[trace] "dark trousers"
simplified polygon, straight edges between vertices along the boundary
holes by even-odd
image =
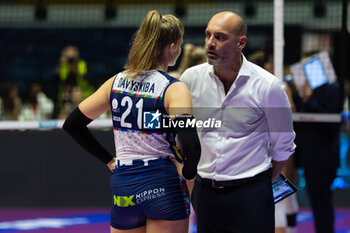
[[[336,176],[336,169],[309,169],[311,170],[305,168],[305,174],[306,186],[308,193],[312,210],[314,217],[315,228],[317,233],[334,233],[334,219],[333,196],[330,187],[333,181]]]
[[[271,175],[268,173],[248,183],[219,189],[212,187],[211,183],[200,182],[196,179],[194,186],[192,196],[192,202],[197,218],[197,233],[274,233],[275,224],[274,221],[274,205],[272,189]]]

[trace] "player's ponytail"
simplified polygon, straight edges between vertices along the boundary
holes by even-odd
[[[173,15],[166,15],[162,16],[158,11],[153,10],[148,12],[146,16],[136,34],[134,38],[133,43],[128,56],[128,61],[124,68],[125,68],[128,75],[132,78],[139,74],[143,70],[148,70],[156,68],[159,64],[163,56],[163,51],[166,46],[171,43],[176,42],[180,39],[184,32],[183,26],[179,20]]]

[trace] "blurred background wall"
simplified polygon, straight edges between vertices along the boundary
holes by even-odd
[[[61,52],[64,47],[71,44],[79,48],[81,57],[86,61],[88,70],[87,75],[89,80],[94,86],[98,86],[109,77],[122,70],[130,44],[130,39],[148,10],[157,9],[163,14],[169,13],[178,15],[186,28],[184,43],[192,43],[198,45],[204,45],[204,32],[207,22],[214,13],[224,10],[233,10],[244,17],[248,25],[248,43],[244,52],[246,56],[261,48],[272,49],[273,23],[273,0],[265,0],[232,1],[224,0],[173,0],[169,1],[155,0],[151,1],[131,0],[38,0],[1,0],[0,8],[0,83],[9,80],[17,84],[21,95],[25,96],[25,90],[31,82],[37,81],[42,83],[48,96],[54,99],[53,84],[55,69]],[[334,65],[339,71],[341,46],[342,14],[342,0],[291,0],[285,2],[284,16],[285,26],[285,48],[284,59],[286,65],[299,61],[302,54],[317,50],[328,50],[334,59]]]

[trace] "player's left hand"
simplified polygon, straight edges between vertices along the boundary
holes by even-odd
[[[116,161],[114,157],[107,165],[110,170],[113,171],[114,170]]]
[[[183,175],[182,174],[183,163],[179,163],[174,157],[169,157],[170,159],[174,164],[177,170],[179,175],[184,179]]]

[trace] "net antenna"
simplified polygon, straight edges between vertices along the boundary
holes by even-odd
[[[284,0],[274,0],[274,24],[273,28],[274,34],[273,36],[274,40],[273,50],[274,64],[274,72],[275,76],[281,80],[283,80],[284,52]]]

